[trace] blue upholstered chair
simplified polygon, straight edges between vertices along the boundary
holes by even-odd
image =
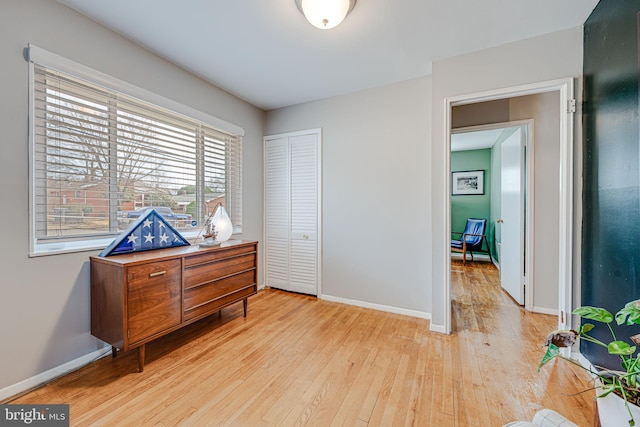
[[[451,250],[455,252],[461,252],[463,255],[463,265],[466,264],[466,257],[467,251],[471,256],[472,261],[473,259],[473,252],[481,252],[488,253],[491,261],[493,261],[488,241],[485,234],[487,221],[486,219],[468,218],[464,232],[452,232],[452,234],[457,234],[462,236],[459,239],[451,241]],[[486,251],[483,247],[483,243],[486,244]]]

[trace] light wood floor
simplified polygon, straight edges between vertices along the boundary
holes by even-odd
[[[250,299],[248,317],[242,317],[242,304],[223,310],[221,318],[214,316],[147,345],[145,372],[137,373],[136,351],[121,354],[115,360],[108,356],[19,398],[10,403],[70,403],[71,425],[78,426],[286,426],[301,425],[324,426],[500,426],[512,420],[528,420],[542,407],[554,408],[581,426],[589,426],[592,418],[592,393],[570,396],[589,387],[587,375],[562,363],[537,373],[536,365],[543,352],[541,344],[548,331],[554,329],[555,317],[529,313],[514,304],[498,287],[496,270],[488,263],[468,263],[466,268],[454,261],[452,277],[454,333],[449,336],[429,332],[429,321],[323,301],[310,297],[266,289]]]

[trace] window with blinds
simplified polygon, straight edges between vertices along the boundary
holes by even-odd
[[[35,245],[56,242],[74,242],[110,238],[120,233],[149,208],[155,208],[169,223],[188,237],[191,231],[196,234],[219,203],[225,206],[231,217],[236,232],[240,231],[242,224],[241,187],[242,137],[221,131],[206,123],[38,64],[33,64],[31,173],[32,177],[32,231]]]

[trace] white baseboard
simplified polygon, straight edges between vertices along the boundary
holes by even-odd
[[[104,348],[97,350],[51,369],[24,380],[16,384],[11,385],[0,390],[0,402],[45,384],[68,373],[76,370],[108,354],[111,354],[111,346],[105,346]]]
[[[323,294],[318,296],[319,299],[334,302],[365,308],[368,308],[376,310],[425,319],[430,320],[432,315],[429,313],[389,306],[354,300]]]
[[[545,307],[533,306],[532,311],[532,312],[536,313],[552,315],[558,316],[558,309],[547,308]]]
[[[444,325],[436,325],[432,323],[430,325],[430,331],[439,333],[444,334],[446,333],[446,330]]]

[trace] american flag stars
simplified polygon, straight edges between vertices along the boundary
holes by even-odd
[[[171,247],[186,246],[190,243],[177,231],[158,213],[154,210],[149,210],[146,214],[139,218],[124,232],[99,254],[102,256],[106,256],[133,252],[159,249]]]

